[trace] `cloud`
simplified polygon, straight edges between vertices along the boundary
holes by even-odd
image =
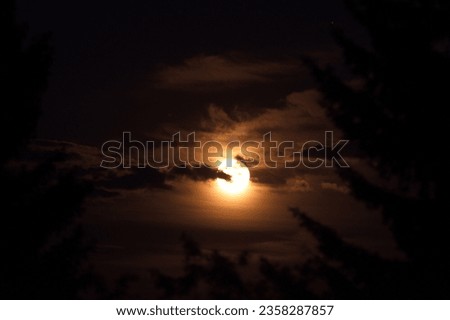
[[[45,160],[52,160],[56,157],[64,160],[57,163],[58,168],[68,168],[80,178],[91,183],[95,187],[91,196],[98,197],[109,198],[119,196],[122,191],[127,191],[143,189],[157,189],[168,190],[173,188],[167,181],[176,179],[180,177],[185,177],[193,181],[204,181],[218,179],[230,180],[230,176],[214,168],[203,166],[196,168],[179,168],[175,167],[169,170],[161,170],[150,167],[141,168],[133,167],[128,169],[124,168],[118,168],[113,170],[100,167],[101,157],[100,151],[94,147],[81,145],[62,141],[40,140],[36,140],[31,145],[26,158],[27,164],[38,163]]]
[[[323,140],[324,135],[324,131],[336,128],[327,117],[319,102],[321,97],[319,93],[315,90],[306,90],[301,92],[294,92],[286,96],[284,100],[284,107],[278,108],[275,107],[263,109],[255,116],[239,113],[239,110],[226,112],[226,110],[215,104],[210,104],[208,108],[206,117],[204,117],[200,123],[203,130],[208,131],[216,137],[219,132],[223,138],[234,137],[250,139],[261,138],[263,134],[270,131],[279,139],[291,141],[302,142],[309,140]]]
[[[340,140],[340,134],[332,123],[327,117],[320,104],[321,97],[317,90],[310,89],[300,92],[293,92],[287,95],[281,101],[285,106],[260,109],[260,113],[254,114],[243,113],[238,107],[231,110],[212,103],[207,107],[203,115],[191,129],[185,129],[181,134],[184,138],[188,133],[195,132],[196,139],[202,143],[209,141],[217,141],[222,148],[221,152],[224,158],[228,142],[239,141],[241,147],[244,142],[249,141],[262,142],[264,134],[271,132],[272,140],[280,143],[284,141],[293,142],[293,148],[286,144],[284,149],[271,149],[271,157],[276,163],[277,169],[268,167],[261,161],[257,167],[251,166],[251,178],[253,182],[275,188],[282,187],[284,191],[306,192],[323,190],[320,186],[320,181],[330,181],[334,174],[330,168],[309,169],[299,163],[297,168],[286,169],[286,163],[295,164],[297,157],[293,152],[300,154],[304,143],[313,140],[324,143],[326,130],[335,130],[335,138]],[[185,170],[173,170],[178,175],[185,175],[195,180],[201,180],[197,173]],[[264,149],[251,146],[250,151],[256,153],[260,160],[268,158],[268,149],[263,155]],[[242,149],[235,147],[232,151],[232,156],[241,160],[251,157],[242,153]],[[170,135],[166,136],[157,128],[150,132],[150,136],[155,136],[163,140],[170,140]],[[195,152],[196,159],[202,159],[202,149],[198,148]],[[206,177],[214,178],[214,172],[207,172]],[[318,152],[312,156],[323,157],[324,154]],[[311,179],[305,180],[305,176],[315,176]]]
[[[197,181],[203,181],[219,179],[223,179],[227,181],[231,181],[231,176],[221,171],[216,168],[212,168],[207,166],[202,166],[198,168],[190,167],[182,168],[176,167],[172,168],[169,173],[172,178],[176,178],[181,176],[186,177],[192,180]]]
[[[246,58],[231,56],[209,55],[200,55],[185,60],[182,64],[170,66],[161,69],[156,76],[156,80],[160,87],[167,88],[189,90],[193,88],[200,89],[206,86],[213,86],[222,85],[228,87],[238,86],[249,83],[271,82],[273,76],[293,73],[299,67],[293,63],[282,63],[274,61],[260,60],[251,60]]]
[[[284,174],[286,170],[284,168],[278,169],[255,168],[251,169],[251,179],[253,182],[267,185],[277,187],[281,185],[285,185],[288,178],[286,174]]]
[[[241,146],[247,141],[262,142],[264,135],[270,132],[271,139],[279,144],[287,142],[281,150],[275,148],[271,150],[254,147],[249,151],[256,152],[260,159],[269,159],[269,151],[271,159],[277,163],[277,167],[283,169],[286,163],[295,163],[298,157],[294,153],[300,154],[304,143],[308,141],[312,141],[307,147],[325,142],[325,131],[333,130],[335,139],[339,139],[340,135],[339,131],[335,131],[335,127],[325,114],[319,103],[321,95],[315,90],[308,90],[301,92],[294,92],[286,96],[284,100],[284,107],[278,108],[266,108],[256,115],[247,115],[225,109],[215,104],[210,104],[204,117],[200,122],[201,130],[196,131],[196,137],[201,141],[209,141],[214,140],[220,142],[224,151],[228,142],[239,141]],[[271,184],[285,183],[287,178],[292,177],[292,170],[276,170],[267,168],[267,175],[264,170],[259,171],[253,176],[255,182]],[[243,155],[239,147],[232,150],[234,157]],[[324,152],[318,152],[312,156],[323,157]],[[258,167],[266,167],[261,161]],[[314,174],[319,173],[315,169]]]
[[[127,170],[128,174],[121,175],[117,175],[108,180],[104,180],[99,183],[101,186],[107,189],[125,189],[129,190],[138,189],[152,189],[156,188],[165,189],[171,189],[166,183],[166,175],[156,169],[149,167],[145,168],[134,168]]]
[[[338,185],[337,183],[326,182],[322,182],[321,184],[321,188],[325,190],[333,190],[342,193],[347,194],[351,191],[350,190],[347,186],[342,185]]]
[[[267,186],[272,187],[274,191],[281,192],[309,192],[313,191],[311,184],[308,180],[303,177],[296,175],[298,173],[295,171],[290,171],[293,169],[266,169],[252,170],[252,176],[251,180],[255,183],[263,184]]]
[[[309,182],[303,178],[298,177],[294,177],[287,180],[287,187],[288,187],[290,191],[297,192],[308,192],[312,191],[312,189]]]
[[[242,143],[249,140],[261,142],[264,134],[271,131],[273,140],[280,141],[290,141],[294,142],[294,147],[286,150],[284,155],[276,150],[271,150],[271,156],[277,164],[277,169],[269,168],[262,163],[257,168],[251,167],[252,182],[288,192],[304,192],[326,190],[334,190],[338,192],[347,193],[346,187],[332,184],[334,174],[330,168],[323,168],[311,170],[300,164],[296,169],[285,169],[285,161],[291,162],[295,156],[292,151],[298,152],[305,141],[311,140],[324,141],[324,131],[333,130],[334,126],[326,116],[320,104],[320,94],[315,90],[306,90],[301,92],[293,92],[285,96],[282,101],[284,106],[280,108],[265,108],[255,115],[245,114],[226,109],[216,104],[210,104],[203,117],[199,119],[200,130],[195,130],[197,140],[203,142],[215,140],[219,142],[224,151],[228,142],[238,140]],[[150,168],[123,170],[105,170],[99,167],[101,155],[96,148],[64,143],[64,150],[74,155],[78,153],[80,157],[72,156],[73,161],[83,168],[83,176],[94,182],[98,188],[102,188],[103,192],[98,192],[99,196],[114,196],[115,191],[142,189],[169,189],[178,178],[185,178],[194,181],[205,181],[217,179],[229,179],[229,177],[215,168],[204,166],[197,168],[179,168],[175,167],[168,170],[158,170]],[[151,135],[163,140],[170,140],[170,137],[163,137],[155,131]],[[263,149],[253,149],[259,156],[267,158],[268,154],[263,155]],[[232,156],[243,156],[239,148],[234,148]],[[41,143],[41,149],[46,148],[57,149],[58,145],[46,145]],[[201,150],[196,150],[196,159],[202,159]],[[312,156],[322,157],[321,152]],[[337,131],[335,137],[340,137]],[[188,132],[181,132],[183,136]]]
[[[202,128],[208,128],[211,130],[223,131],[233,126],[234,122],[226,112],[219,106],[212,104],[208,108],[208,118],[201,121]]]
[[[236,129],[251,131],[259,133],[263,133],[268,131],[272,131],[284,136],[286,140],[298,139],[299,135],[304,136],[313,136],[318,130],[322,134],[325,129],[333,127],[331,123],[327,118],[322,108],[319,103],[320,95],[316,90],[306,90],[301,92],[294,92],[288,95],[285,99],[285,107],[281,108],[268,108],[259,115],[240,124]]]

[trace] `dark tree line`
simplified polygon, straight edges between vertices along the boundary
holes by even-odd
[[[27,146],[34,135],[41,109],[41,97],[46,87],[51,61],[51,52],[48,36],[30,38],[24,25],[18,24],[15,17],[15,5],[13,0],[7,0],[0,3],[0,39],[1,43],[0,58],[1,121],[0,132],[1,145],[0,166],[0,201],[1,205],[0,242],[1,261],[0,266],[0,299],[58,299],[79,297],[81,293],[94,283],[93,279],[83,267],[83,261],[89,249],[75,220],[81,211],[82,201],[89,190],[89,186],[77,180],[71,172],[58,169],[58,163],[64,161],[63,153],[56,152],[46,160],[33,163],[27,160]]]
[[[390,228],[400,249],[407,254],[408,261],[399,265],[389,266],[384,272],[389,278],[385,289],[391,288],[392,295],[398,298],[449,298],[450,278],[448,273],[450,262],[447,246],[450,239],[448,233],[450,225],[449,204],[446,196],[449,173],[443,151],[447,142],[445,110],[450,104],[448,92],[450,63],[450,4],[446,1],[373,1],[353,0],[346,1],[355,18],[365,27],[371,39],[370,48],[359,45],[348,38],[340,31],[335,31],[336,38],[342,49],[348,67],[359,84],[356,89],[343,81],[331,68],[321,69],[310,63],[324,97],[324,105],[330,116],[348,139],[358,142],[359,147],[372,169],[381,179],[381,183],[373,183],[364,173],[353,170],[341,170],[341,177],[349,183],[354,195],[370,206],[381,209],[385,222]],[[370,280],[384,277],[376,267],[371,267],[377,274],[364,277],[359,284],[360,291],[368,296],[381,298],[389,293],[378,290],[379,285]],[[348,259],[340,258],[343,263],[352,261],[353,254]],[[359,270],[371,270],[370,265]]]

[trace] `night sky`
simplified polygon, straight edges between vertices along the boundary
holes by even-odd
[[[330,276],[336,283],[325,283],[324,277],[312,271],[320,259],[328,260],[330,253],[357,260],[365,252],[389,270],[398,270],[390,264],[402,264],[413,256],[395,232],[406,232],[386,218],[384,206],[374,205],[359,195],[367,189],[357,188],[341,169],[322,167],[316,169],[257,166],[247,168],[250,178],[239,192],[226,192],[235,171],[219,171],[215,168],[138,168],[134,157],[131,168],[106,169],[101,167],[103,142],[122,139],[123,132],[130,132],[133,140],[158,142],[170,140],[177,131],[184,135],[193,132],[201,142],[215,140],[224,146],[231,141],[261,140],[268,131],[276,141],[293,141],[296,147],[310,140],[324,142],[326,131],[333,131],[335,139],[350,139],[343,153],[351,168],[376,185],[391,191],[396,185],[397,170],[380,170],[384,163],[363,148],[379,138],[366,135],[371,123],[377,123],[374,133],[392,125],[369,114],[327,112],[327,100],[336,97],[322,93],[338,87],[320,85],[322,76],[304,61],[313,61],[317,69],[330,67],[348,87],[356,90],[364,85],[360,70],[347,68],[338,34],[343,34],[366,50],[378,50],[385,56],[376,41],[378,33],[361,25],[343,2],[329,0],[307,1],[96,1],[42,1],[18,0],[16,4],[17,22],[26,24],[31,39],[48,33],[52,56],[47,88],[42,96],[40,117],[24,158],[17,163],[31,167],[56,155],[64,155],[64,160],[53,164],[58,172],[68,171],[90,188],[80,201],[80,214],[74,221],[83,231],[82,239],[89,243],[85,258],[77,266],[86,266],[99,280],[101,290],[84,290],[79,297],[157,298],[259,297],[257,284],[248,289],[230,287],[231,296],[216,288],[236,273],[250,282],[273,283],[266,297],[358,297],[358,293]],[[280,271],[283,267],[295,270],[299,265],[307,266],[308,290],[287,288]],[[198,283],[187,289],[179,285],[190,264],[204,267],[196,277]],[[371,118],[357,139],[346,119],[352,119],[356,126],[363,117]],[[247,170],[242,152],[235,150],[232,155]],[[371,23],[383,16],[374,6]],[[326,286],[345,287],[340,295]],[[330,250],[322,243],[329,240],[338,247]],[[268,274],[278,275],[278,280],[267,280]],[[230,261],[238,261],[234,267],[226,267]],[[416,194],[413,187],[404,194]],[[323,159],[324,154],[318,152],[315,157]],[[406,209],[397,201],[399,211]],[[448,52],[448,38],[443,50]],[[364,267],[356,262],[353,268]],[[217,287],[208,289],[208,282]]]
[[[313,85],[309,74],[299,66],[300,54],[313,54],[324,61],[333,61],[338,57],[337,47],[330,34],[332,24],[348,28],[353,35],[359,32],[340,1],[295,2],[291,1],[271,2],[245,1],[210,2],[162,1],[136,1],[131,6],[116,1],[77,2],[73,3],[18,1],[19,17],[29,25],[33,33],[50,32],[54,55],[49,88],[45,95],[44,112],[39,125],[39,136],[43,138],[60,139],[94,145],[121,134],[127,128],[139,136],[168,122],[183,122],[185,126],[193,129],[209,104],[214,103],[227,110],[237,107],[251,114],[256,114],[265,108],[281,107],[283,98],[295,91],[300,91]],[[184,80],[174,80],[170,72],[191,64],[191,73],[209,73],[208,68],[224,68],[212,78],[188,79],[194,75],[185,75]],[[265,72],[264,64],[278,64]],[[238,71],[249,64],[254,69]],[[259,75],[261,79],[251,78],[250,74]],[[229,77],[228,72],[236,75]]]

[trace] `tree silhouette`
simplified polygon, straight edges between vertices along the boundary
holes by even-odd
[[[350,185],[354,195],[372,207],[380,208],[400,248],[407,254],[408,260],[399,270],[389,268],[399,280],[407,273],[410,278],[403,283],[391,284],[399,293],[398,298],[415,297],[449,298],[449,258],[446,246],[449,241],[448,230],[450,226],[449,205],[445,197],[449,173],[445,166],[446,159],[441,150],[445,143],[445,119],[442,111],[450,102],[446,88],[450,62],[450,44],[449,3],[444,1],[376,1],[353,0],[346,2],[356,19],[366,28],[371,40],[370,48],[359,45],[348,38],[339,30],[334,31],[352,75],[360,83],[355,88],[336,74],[330,67],[322,69],[306,58],[317,79],[324,97],[323,104],[331,117],[347,138],[357,142],[361,151],[367,158],[372,170],[381,179],[381,183],[372,183],[366,173],[355,170],[341,170],[340,174]],[[367,278],[359,285],[369,291],[374,288]],[[369,266],[360,269],[371,270]]]
[[[0,53],[1,62],[1,70],[2,104],[1,113],[2,125],[0,129],[2,146],[2,151],[0,159],[1,164],[8,160],[22,148],[34,133],[40,112],[40,104],[41,96],[47,85],[47,80],[51,59],[50,49],[48,41],[48,35],[42,36],[27,44],[26,26],[17,24],[15,17],[15,2],[11,0],[2,1],[1,8],[0,32],[2,41],[2,49]]]
[[[93,280],[83,269],[83,260],[88,248],[82,239],[81,229],[74,222],[81,209],[82,201],[89,190],[88,186],[76,179],[72,173],[58,168],[58,163],[64,161],[63,153],[56,152],[47,160],[37,163],[27,161],[26,152],[27,145],[34,133],[40,112],[42,94],[46,86],[51,58],[47,36],[30,41],[26,36],[25,27],[16,23],[14,1],[8,0],[1,3],[0,31],[2,44],[0,52],[0,73],[2,106],[1,111],[2,119],[1,132],[2,152],[0,158],[1,221],[0,248],[2,259],[0,266],[0,299],[28,299],[32,298],[49,299],[75,298]]]

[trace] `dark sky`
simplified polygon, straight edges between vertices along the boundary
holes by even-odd
[[[38,137],[67,140],[96,145],[119,135],[125,129],[132,130],[138,135],[167,121],[193,124],[210,103],[217,103],[228,109],[238,105],[250,112],[256,112],[262,107],[273,107],[280,104],[280,98],[292,92],[312,85],[308,74],[293,68],[289,74],[270,75],[275,81],[256,86],[251,83],[230,87],[223,83],[213,90],[176,90],[158,87],[154,76],[167,66],[182,64],[186,59],[202,56],[227,56],[240,61],[250,62],[255,60],[298,61],[300,54],[309,54],[325,59],[337,49],[329,33],[331,25],[348,29],[352,34],[358,34],[341,1],[134,1],[126,5],[121,1],[30,1],[20,0],[18,4],[19,17],[29,25],[33,33],[50,32],[54,51],[54,62],[52,67],[49,88],[44,101],[44,114],[40,122]]]

